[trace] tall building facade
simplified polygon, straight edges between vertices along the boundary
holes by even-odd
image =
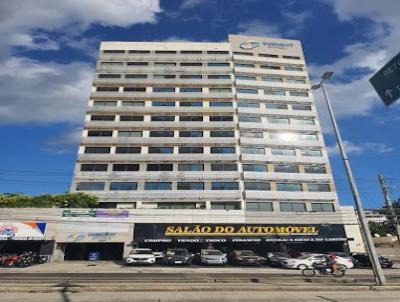
[[[215,209],[288,212],[323,211],[333,212],[338,206],[335,190],[307,73],[305,60],[299,41],[250,37],[231,35],[228,43],[103,42],[101,46],[71,190],[93,192],[107,208]]]
[[[230,35],[227,43],[164,42],[102,42],[99,54],[71,188],[71,192],[87,192],[98,196],[103,208],[134,209],[136,220],[147,215],[153,224],[169,222],[180,223],[220,223],[219,212],[228,223],[260,224],[264,223],[297,224],[343,225],[343,216],[339,205],[326,150],[310,85],[306,64],[300,41],[235,35]],[[346,236],[343,232],[338,236],[343,241]]]

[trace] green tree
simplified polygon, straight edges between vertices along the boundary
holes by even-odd
[[[369,228],[372,235],[378,234],[378,235],[382,236],[386,236],[386,234],[392,233],[389,226],[383,223],[371,222],[369,222]]]

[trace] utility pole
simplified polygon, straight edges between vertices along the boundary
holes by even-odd
[[[391,199],[390,196],[385,180],[383,176],[378,174],[378,180],[382,190],[384,196],[385,202],[385,204],[389,212],[388,216],[389,220],[389,224],[390,222],[395,228],[398,239],[399,245],[400,243],[400,227],[398,219]]]
[[[312,86],[311,89],[317,89],[322,88],[324,97],[337,141],[339,149],[344,165],[345,170],[347,175],[355,204],[358,216],[360,228],[372,266],[376,282],[379,285],[386,285],[386,280],[381,267],[367,222],[366,221],[365,215],[358,190],[355,182],[348,158],[346,153],[341,135],[336,120],[327,90],[324,83],[331,78],[333,72],[326,72],[322,75],[322,79],[320,83]]]

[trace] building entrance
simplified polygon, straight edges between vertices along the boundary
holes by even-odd
[[[89,260],[89,253],[96,253],[97,251],[99,257],[98,260],[123,260],[123,253],[124,243],[65,243],[65,255],[64,260]]]

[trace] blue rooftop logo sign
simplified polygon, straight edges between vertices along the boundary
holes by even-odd
[[[284,49],[291,48],[295,45],[293,43],[275,42],[261,42],[251,41],[247,41],[240,44],[240,48],[241,48],[245,50],[250,50],[256,48],[260,46],[266,46],[271,48],[275,48]]]

